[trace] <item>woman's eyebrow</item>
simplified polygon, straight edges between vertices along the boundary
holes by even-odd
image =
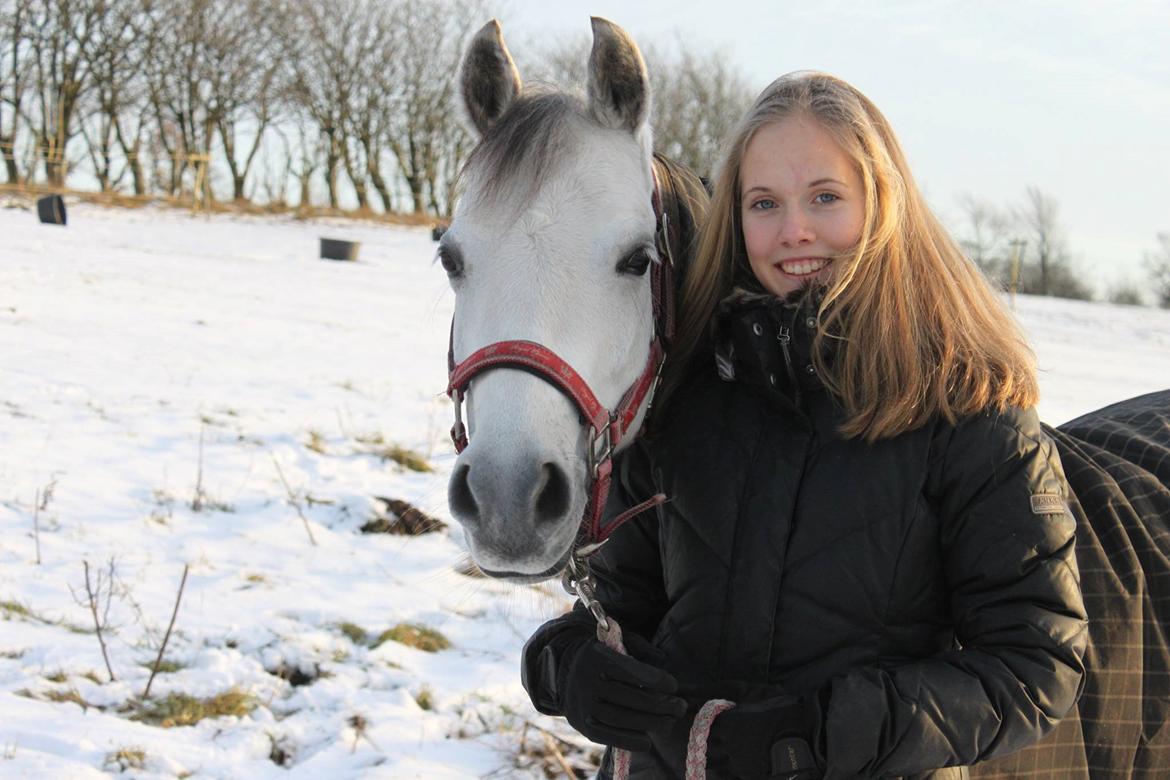
[[[805,186],[808,188],[813,188],[827,184],[835,184],[842,187],[849,186],[842,181],[829,177],[814,180]],[[746,197],[750,194],[758,191],[766,193],[771,192],[769,187],[758,185],[743,191],[741,197]]]

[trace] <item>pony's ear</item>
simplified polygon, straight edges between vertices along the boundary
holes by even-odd
[[[481,136],[499,119],[519,94],[522,87],[520,76],[513,60],[504,42],[500,25],[494,18],[481,28],[472,39],[463,59],[460,74],[460,92],[470,119]]]
[[[634,132],[648,120],[650,104],[650,90],[647,70],[640,51],[630,36],[618,26],[600,17],[592,17],[593,44],[589,62],[587,85],[590,114],[602,125],[616,129],[624,129]]]

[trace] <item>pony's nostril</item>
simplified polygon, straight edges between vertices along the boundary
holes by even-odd
[[[568,478],[562,469],[554,463],[545,463],[542,467],[540,484],[537,491],[535,508],[537,524],[561,519],[569,511],[570,493]]]
[[[457,467],[453,473],[449,485],[449,504],[452,511],[461,522],[465,523],[479,519],[479,509],[470,487],[469,478],[470,465],[464,464]]]

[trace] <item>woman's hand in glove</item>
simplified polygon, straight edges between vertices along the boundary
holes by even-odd
[[[724,780],[753,780],[757,778],[782,778],[786,780],[816,780],[823,776],[813,752],[817,738],[819,715],[809,700],[790,695],[737,706],[722,713],[715,718],[708,741],[707,764],[711,776]]]
[[[563,669],[563,675],[557,684],[562,712],[570,724],[582,734],[594,742],[635,751],[647,751],[650,747],[649,733],[669,729],[687,710],[686,702],[675,694],[678,687],[674,677],[662,669],[637,658],[656,659],[661,655],[648,642],[633,634],[626,634],[625,642],[632,655],[622,655],[591,637],[579,645]]]

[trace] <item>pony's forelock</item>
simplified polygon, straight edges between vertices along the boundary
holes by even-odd
[[[468,159],[460,175],[463,190],[479,204],[507,202],[522,210],[556,174],[565,156],[564,151],[572,136],[571,127],[574,118],[585,119],[587,115],[582,101],[574,95],[540,89],[527,92],[516,101],[485,134]]]

